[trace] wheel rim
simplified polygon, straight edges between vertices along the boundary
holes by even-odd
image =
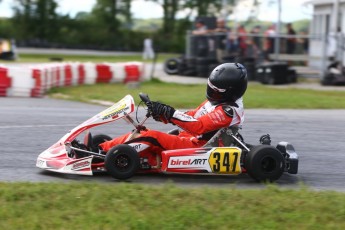
[[[275,159],[271,157],[265,156],[267,157],[264,157],[261,161],[261,168],[263,172],[267,174],[272,172],[276,169],[277,163]]]
[[[120,154],[114,159],[114,163],[116,167],[118,170],[124,172],[122,171],[127,171],[130,167],[131,159],[125,154]]]

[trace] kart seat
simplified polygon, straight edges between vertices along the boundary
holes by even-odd
[[[93,144],[93,138],[91,132],[88,130],[85,135],[84,138],[84,144],[87,148],[87,150],[91,151]]]
[[[220,129],[204,146],[205,147],[219,147],[230,146],[234,144],[234,138],[230,135],[232,134],[236,136],[239,136],[241,140],[242,139],[241,135],[238,132],[239,129],[241,129],[241,126],[235,125],[232,126]]]

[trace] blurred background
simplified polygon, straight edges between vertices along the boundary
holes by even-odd
[[[163,52],[183,52],[185,48],[185,37],[186,31],[193,28],[193,22],[197,16],[205,16],[226,17],[228,27],[233,27],[235,23],[244,24],[249,32],[256,25],[262,25],[262,30],[273,22],[277,22],[278,1],[272,0],[263,1],[255,0],[207,0],[203,1],[187,0],[89,0],[83,1],[53,0],[0,0],[0,38],[15,38],[18,46],[96,49],[142,51],[142,41],[148,36],[155,38],[155,45]],[[286,22],[294,22],[296,31],[309,31],[309,26],[312,13],[304,3],[307,1],[290,1],[286,0],[281,2],[283,10],[282,19]]]
[[[179,55],[178,59],[169,59],[165,65],[167,74],[194,75],[204,75],[217,64],[233,60],[245,62],[250,68],[266,62],[284,61],[289,66],[307,67],[316,76],[324,76],[332,63],[339,72],[343,72],[344,54],[345,1],[339,0],[206,0],[202,1],[190,0],[85,0],[81,1],[55,0],[0,0],[0,59],[16,60],[16,49],[24,47],[94,50],[130,52],[145,52],[145,46],[149,46],[154,53],[171,53]],[[203,24],[205,31],[197,34],[199,21]],[[143,59],[153,59],[153,55],[148,53]]]

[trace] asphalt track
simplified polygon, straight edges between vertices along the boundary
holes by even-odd
[[[107,175],[88,176],[68,175],[60,174],[44,171],[35,167],[36,159],[38,154],[53,144],[67,132],[78,124],[97,113],[106,107],[101,106],[46,98],[41,99],[29,98],[0,98],[0,181],[57,182],[82,181],[88,181],[104,183],[120,183]],[[345,143],[344,138],[345,110],[275,110],[251,109],[246,111],[246,119],[242,132],[246,142],[253,144],[258,143],[259,136],[268,133],[272,136],[272,144],[276,144],[280,141],[288,141],[293,144],[300,157],[299,173],[295,175],[284,174],[277,183],[279,187],[288,188],[298,188],[303,184],[313,189],[320,190],[330,190],[345,191]],[[154,185],[172,182],[182,186],[230,187],[235,186],[239,188],[259,188],[264,186],[255,182],[246,175],[234,176],[206,176],[184,175],[137,175],[128,181],[134,183]],[[101,133],[116,136],[132,130],[131,126],[122,121],[113,123],[92,130],[92,134]],[[150,128],[165,131],[170,130],[173,126],[160,124],[149,119],[146,125]]]

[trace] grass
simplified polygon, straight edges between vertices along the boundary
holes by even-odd
[[[318,192],[309,190],[303,187],[293,190],[284,190],[271,185],[263,189],[255,190],[245,189],[241,190],[231,185],[226,188],[187,188],[179,187],[169,184],[151,187],[136,184],[124,183],[109,184],[91,183],[10,183],[0,182],[0,229],[146,229],[303,229],[345,229],[345,193],[326,191]],[[159,100],[178,108],[189,108],[197,106],[205,96],[205,85],[183,85],[171,83],[164,83],[155,79],[141,84],[140,88],[129,88],[122,84],[106,84],[86,85],[62,88],[55,88],[50,91],[50,96],[88,102],[95,99],[115,102],[127,94],[132,94],[138,104],[138,92],[147,92],[153,100]],[[345,109],[345,92],[337,91],[320,91],[286,88],[277,88],[251,83],[244,98],[246,108],[274,108],[311,109],[317,108],[326,109]],[[108,62],[141,60],[141,56],[111,57],[83,56],[63,56],[65,61],[77,61]],[[21,55],[21,62],[44,62],[49,61],[50,55]],[[166,60],[162,55],[158,61]]]
[[[117,184],[81,183],[66,183],[62,184],[52,183],[0,183],[0,229],[7,229],[345,229],[345,194],[335,192],[317,192],[302,188],[294,190],[283,190],[271,185],[264,189],[256,190],[245,190],[237,189],[231,186],[227,188],[183,188],[168,184],[153,187],[124,183]]]
[[[93,62],[97,63],[106,62],[125,62],[136,61],[152,62],[152,60],[145,60],[145,61],[142,59],[142,55],[137,54],[133,55],[115,55],[111,56],[81,55],[73,55],[53,54],[19,54],[19,59],[13,62],[18,63],[41,63],[50,62],[52,57],[53,58],[60,58],[64,61],[88,62]],[[158,62],[163,62],[168,58],[180,56],[177,54],[158,54],[157,61]]]
[[[93,99],[111,101],[115,102],[127,94],[131,94],[135,99],[137,104],[139,101],[138,92],[147,92],[152,100],[157,100],[178,108],[192,108],[197,106],[205,97],[205,85],[196,84],[194,85],[185,85],[173,83],[166,83],[156,80],[152,80],[141,84],[140,88],[129,88],[123,84],[106,84],[86,85],[71,87],[59,88],[55,88],[50,91],[50,96],[58,98],[62,96],[71,100],[83,101],[86,102]],[[345,91],[320,91],[304,89],[288,88],[276,88],[255,83],[250,83],[244,98],[246,108],[272,108],[281,109],[285,108],[292,109],[345,109]]]

